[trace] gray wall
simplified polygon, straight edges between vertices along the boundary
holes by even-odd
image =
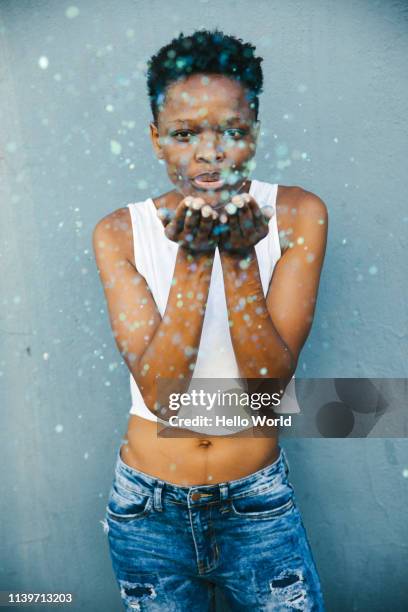
[[[182,30],[186,34],[199,27],[217,27],[255,43],[259,54],[264,55],[265,91],[261,99],[262,138],[257,153],[256,179],[299,185],[318,194],[329,206],[329,242],[313,329],[299,361],[298,377],[406,377],[407,304],[403,271],[407,250],[406,168],[407,106],[407,5],[402,1],[231,1],[163,2],[159,0],[84,1],[62,2],[43,0],[0,0],[1,203],[0,212],[2,289],[1,310],[1,535],[0,590],[74,591],[77,611],[120,610],[120,600],[111,567],[101,521],[112,477],[115,453],[125,430],[130,402],[128,372],[111,335],[103,294],[92,254],[91,233],[96,222],[112,210],[166,190],[170,185],[153,155],[147,133],[149,113],[143,72],[147,58]],[[406,438],[341,440],[295,439],[285,441],[294,485],[322,579],[328,611],[399,611],[407,608],[407,509],[408,458]]]

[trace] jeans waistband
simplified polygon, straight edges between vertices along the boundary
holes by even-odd
[[[289,473],[289,466],[286,454],[283,448],[279,445],[279,456],[274,462],[265,467],[242,478],[211,485],[200,485],[182,486],[151,476],[128,465],[121,459],[119,446],[116,459],[115,474],[116,480],[123,486],[135,492],[154,495],[155,500],[161,500],[163,494],[169,500],[178,503],[189,505],[199,505],[223,501],[232,497],[241,497],[253,492],[272,487],[276,484],[285,482]]]

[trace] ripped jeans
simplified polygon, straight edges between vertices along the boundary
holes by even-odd
[[[214,595],[216,585],[221,589],[231,611],[325,611],[319,578],[308,539],[294,495],[294,490],[288,479],[289,469],[285,451],[280,446],[280,455],[274,463],[243,478],[213,485],[181,486],[157,479],[125,464],[118,451],[114,477],[103,522],[108,538],[112,565],[125,609],[129,611],[200,612],[215,610]]]

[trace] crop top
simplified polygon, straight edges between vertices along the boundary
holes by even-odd
[[[210,285],[201,336],[190,391],[200,379],[217,379],[211,389],[212,393],[241,388],[239,372],[230,335],[221,261],[217,247],[215,252]],[[132,223],[135,265],[138,271],[146,280],[161,316],[164,315],[175,267],[178,244],[168,239],[152,198],[143,201],[128,204]],[[251,179],[250,193],[261,208],[265,206],[271,206],[274,212],[269,220],[269,233],[255,247],[263,290],[266,297],[274,268],[281,255],[276,213],[276,201],[278,185]],[[157,417],[148,409],[133,375],[130,372],[131,409],[129,413],[153,421],[158,421]],[[285,390],[279,406],[274,407],[275,414],[299,412],[294,385],[294,375]],[[225,426],[218,424],[211,427],[198,425],[185,428],[189,430],[210,435],[230,435],[246,429],[248,428],[236,423]],[[177,414],[179,418],[193,417],[197,410],[192,406],[182,406]],[[211,414],[213,423],[218,410],[214,404]],[[247,417],[248,413],[241,408],[241,417]],[[239,414],[240,407],[235,406],[234,415]],[[162,421],[159,416],[159,421],[168,426],[167,421]]]

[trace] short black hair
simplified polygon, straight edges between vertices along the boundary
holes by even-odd
[[[216,29],[212,31],[201,29],[188,36],[184,36],[182,32],[168,44],[164,46],[147,61],[147,86],[151,109],[155,123],[157,123],[160,106],[163,102],[167,87],[172,83],[184,77],[199,73],[224,75],[237,80],[247,89],[247,97],[250,107],[254,110],[256,121],[258,117],[259,102],[258,95],[262,92],[263,76],[261,65],[263,57],[255,57],[255,47],[249,43],[245,43],[240,39]]]

